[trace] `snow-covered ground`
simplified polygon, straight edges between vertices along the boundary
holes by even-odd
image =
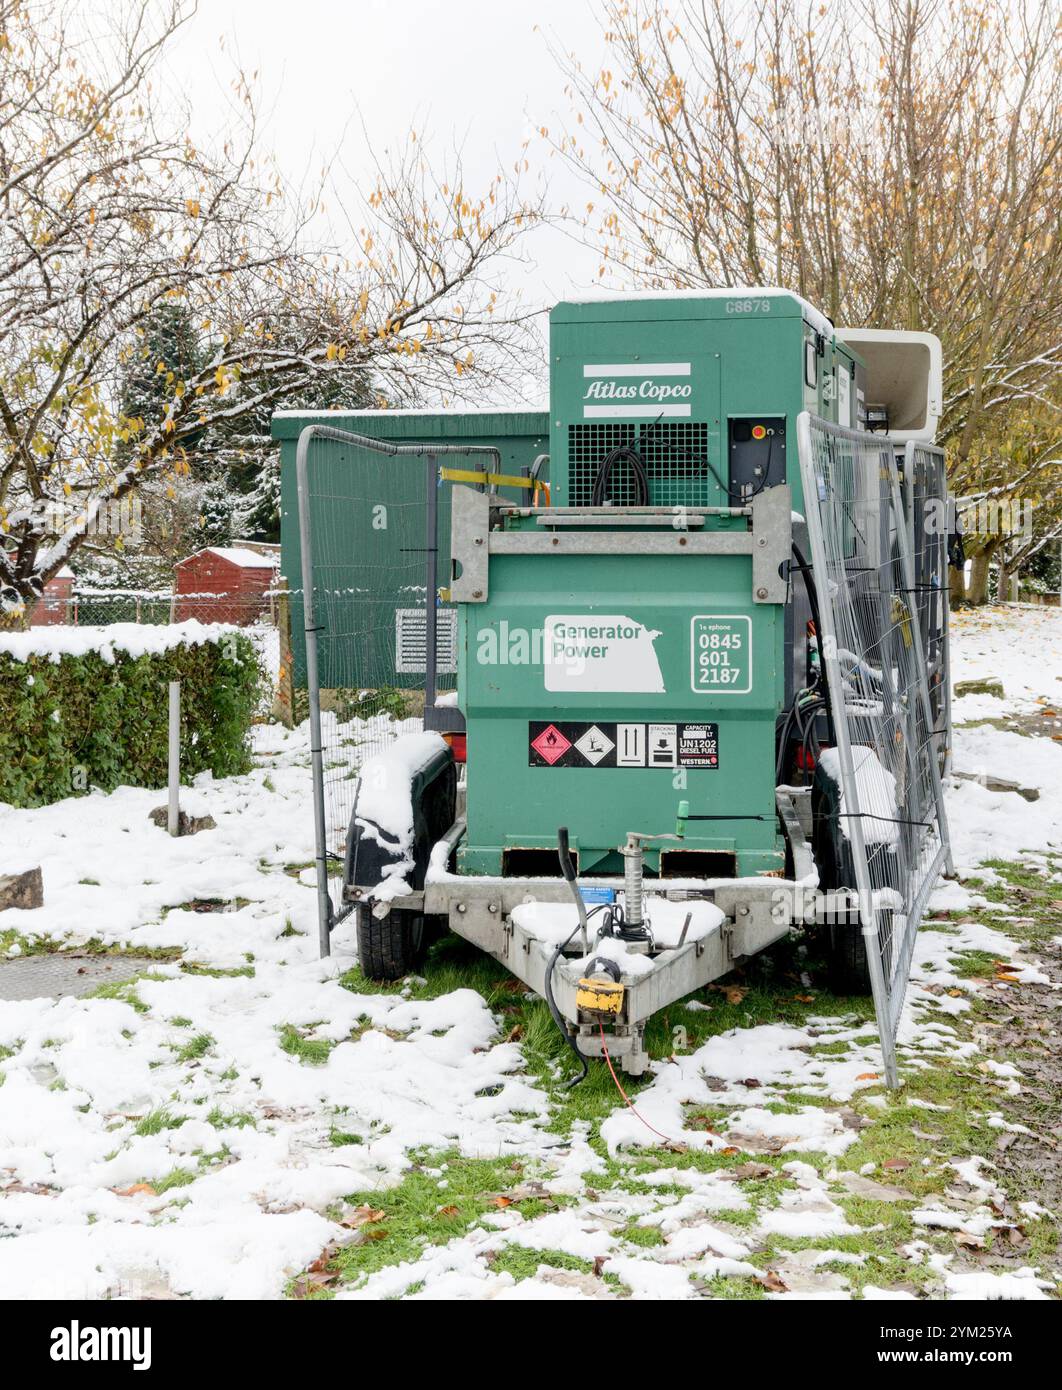
[[[203,776],[184,800],[189,812],[214,816],[216,829],[174,841],[147,819],[160,793],[128,788],[24,812],[0,806],[2,860],[43,866],[45,907],[0,912],[0,940],[14,956],[42,942],[168,952],[143,978],[95,997],[0,1003],[0,1236],[0,1297],[277,1297],[322,1254],[358,1237],[343,1198],[373,1190],[379,1204],[433,1153],[517,1163],[547,1206],[526,1216],[507,1198],[453,1239],[422,1239],[420,1250],[342,1286],[337,1297],[690,1298],[712,1281],[762,1277],[755,1251],[780,1236],[798,1243],[767,1297],[849,1297],[847,1271],[872,1257],[849,1248],[864,1226],[844,1201],[889,1182],[888,1172],[850,1172],[845,1156],[886,1102],[873,1026],[835,1013],[724,1031],[656,1066],[632,1113],[619,1098],[595,1136],[580,1122],[561,1135],[549,1127],[558,1105],[497,1012],[470,987],[428,998],[415,980],[392,992],[355,993],[339,979],[355,963],[350,928],[338,929],[331,960],[317,960],[306,733],[266,725],[257,730],[255,771],[220,783]],[[984,726],[957,730],[955,770],[992,772],[1041,790],[1037,803],[961,780],[948,793],[956,862],[968,874],[988,859],[1017,857],[1051,868],[1062,849],[1062,743]],[[980,920],[920,935],[902,1037],[904,1065],[913,1072],[970,1061],[979,1045],[962,1023],[978,984],[956,967],[965,950],[1012,962],[1014,980],[1046,978],[1005,932]],[[955,721],[1035,710],[1038,697],[1062,698],[1062,614],[1018,608],[955,622],[955,677],[1000,676],[1007,699],[956,701]],[[933,1234],[957,1224],[973,1241],[1007,1224],[989,1159],[962,1154],[954,1162],[968,1199],[962,1211],[932,1195],[911,1210],[910,1264],[929,1269],[940,1297],[1047,1297],[1059,1271],[1035,1265],[986,1272],[932,1246]],[[984,1094],[970,1100],[986,1112],[1022,1084],[1002,1063],[985,1064]],[[771,1192],[757,1190],[721,1163],[782,1155]],[[956,882],[941,887],[934,906],[966,910],[986,902]],[[912,1297],[885,1265],[863,1297]],[[933,1103],[910,1101],[911,1124],[932,1127]],[[592,1265],[593,1273],[561,1269],[550,1251]],[[446,1210],[448,1177],[436,1167],[440,1210]],[[723,1117],[693,1128],[697,1106]],[[530,1269],[513,1264],[513,1251],[529,1252]],[[200,911],[204,900],[221,900],[226,911]],[[650,1152],[657,1166],[634,1168]]]

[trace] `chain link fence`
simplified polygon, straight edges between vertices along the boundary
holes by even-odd
[[[31,626],[46,623],[79,626],[101,626],[113,623],[131,623],[158,625],[194,620],[207,624],[227,623],[239,626],[262,625],[275,626],[277,621],[277,591],[273,589],[251,594],[208,592],[181,593],[127,589],[74,589],[67,598],[47,596],[39,602],[31,616]]]
[[[444,596],[449,577],[449,507],[439,503],[450,495],[441,464],[455,461],[494,488],[501,462],[498,449],[488,445],[398,444],[312,424],[300,433],[296,458],[302,587],[292,590],[292,631],[305,633],[304,666],[311,731],[321,954],[328,954],[330,929],[351,910],[343,901],[343,872],[347,833],[357,805],[360,768],[402,734],[421,728],[426,706],[444,705],[456,686],[456,611]]]
[[[929,893],[950,858],[937,748],[947,729],[936,721],[930,693],[923,614],[929,619],[937,593],[930,571],[916,569],[892,443],[886,438],[842,429],[803,413],[797,424],[801,473],[836,747],[822,751],[817,772],[835,848],[831,861],[841,881],[824,887],[855,889],[888,1084],[897,1085],[896,1039],[915,939]]]

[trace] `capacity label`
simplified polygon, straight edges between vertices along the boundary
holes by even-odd
[[[715,769],[719,763],[718,725],[714,723],[640,723],[620,722],[530,721],[528,728],[529,767],[628,768],[674,768],[678,767]]]
[[[697,615],[691,618],[690,654],[692,690],[696,693],[708,695],[747,694],[752,690],[751,618],[746,615]]]

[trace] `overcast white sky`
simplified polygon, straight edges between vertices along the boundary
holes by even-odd
[[[233,63],[257,72],[265,114],[264,144],[276,154],[286,178],[296,184],[342,145],[342,163],[354,175],[368,168],[358,110],[375,145],[400,142],[412,124],[431,133],[430,147],[443,153],[455,143],[463,146],[467,186],[486,184],[502,160],[510,168],[527,136],[568,109],[562,78],[547,50],[544,31],[592,67],[603,52],[600,5],[593,0],[535,0],[527,6],[503,0],[235,0],[200,0],[199,13],[182,32],[166,61],[170,77],[193,105],[193,135],[199,140],[220,139],[229,120]],[[537,232],[528,245],[529,264],[514,273],[525,301],[544,305],[592,283],[599,260],[558,231]],[[538,160],[549,175],[551,202],[586,201],[582,191],[538,142]]]

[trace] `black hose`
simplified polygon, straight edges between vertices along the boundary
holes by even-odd
[[[625,445],[612,450],[600,464],[595,478],[591,501],[593,506],[602,506],[611,500],[611,484],[612,470],[618,462],[625,461],[629,464],[634,481],[634,498],[628,505],[645,506],[649,505],[649,487],[644,461],[634,445]]]
[[[832,710],[829,697],[828,677],[824,657],[820,609],[816,584],[811,568],[795,541],[792,544],[792,551],[804,580],[815,627],[816,642],[819,654],[819,676],[821,682],[827,720],[828,733],[831,743],[836,747],[836,737]]]
[[[545,977],[545,998],[552,1017],[569,1047],[571,1048],[581,1067],[581,1073],[565,1084],[565,1089],[572,1089],[586,1078],[589,1069],[586,1058],[579,1049],[574,1036],[569,1030],[555,1002],[552,989],[552,978],[556,963],[566,946],[581,927],[577,924],[567,938],[557,946],[550,960]]]
[[[636,497],[629,505],[648,506],[650,501],[648,478],[645,462],[639,451],[651,436],[662,418],[662,414],[640,431],[637,438],[633,442],[619,445],[608,453],[599,465],[593,486],[591,502],[595,506],[602,506],[611,501],[610,488],[612,470],[619,461],[626,460],[634,477]]]
[[[785,766],[790,729],[794,723],[801,746],[806,747],[809,731],[813,731],[815,719],[819,709],[823,707],[824,701],[822,695],[815,695],[801,704],[801,696],[807,696],[812,694],[814,687],[796,695],[783,723],[776,758],[776,783],[780,783]],[[811,717],[809,725],[805,726],[804,717],[810,711]]]
[[[576,1042],[556,1004],[552,989],[552,978],[556,963],[572,938],[581,927],[581,923],[577,923],[567,938],[557,946],[551,957],[545,976],[544,989],[545,1000],[555,1023],[568,1045],[572,1050],[581,1066],[580,1074],[565,1084],[565,1089],[572,1089],[586,1078],[589,1069],[586,1058],[579,1049]],[[599,904],[589,911],[587,919],[606,908],[609,904]]]

